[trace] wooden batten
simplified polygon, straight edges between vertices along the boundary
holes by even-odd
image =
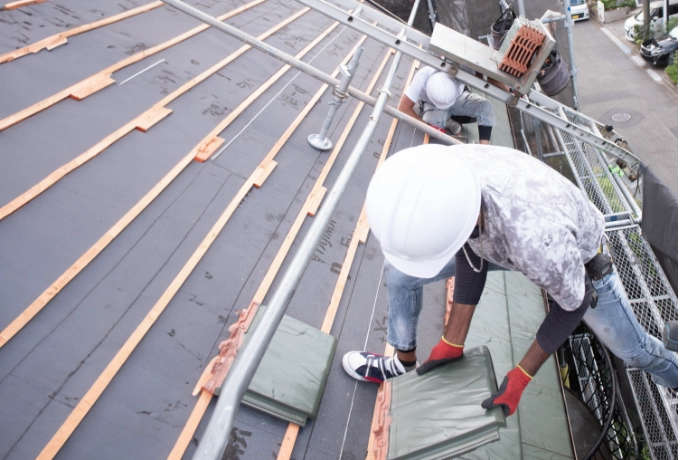
[[[255,188],[260,188],[270,175],[273,171],[277,165],[277,162],[271,160],[265,168],[259,167],[262,171],[257,180],[253,184]]]
[[[0,11],[7,10],[17,9],[22,7],[45,2],[47,0],[20,0],[8,3],[1,7],[0,6]]]
[[[60,34],[52,38],[47,44],[46,42],[45,47],[47,50],[51,50],[57,47],[67,43],[67,37],[62,34]]]
[[[72,87],[69,97],[76,100],[81,100],[94,93],[116,82],[109,75],[105,74],[97,74]]]
[[[271,149],[251,176],[255,178],[252,184],[258,183],[264,171],[268,170],[273,160],[304,119],[316,105],[329,85],[323,84]],[[263,300],[271,285],[287,252],[293,241],[295,235],[288,234],[283,245],[258,289],[249,307],[240,313],[240,318],[250,316],[254,313]],[[229,367],[225,366],[227,360],[221,360],[219,353],[219,358],[213,366],[215,375],[219,373],[213,380],[209,379],[204,385],[203,392],[212,392],[216,388],[220,387]],[[277,459],[286,459],[290,458],[298,432],[298,425],[290,424],[284,437],[292,437],[291,441],[283,441],[281,452]],[[183,433],[190,429],[192,434],[196,429],[195,420],[197,412],[201,410],[200,419],[206,409],[201,400],[196,405],[191,417],[186,424]],[[183,446],[178,439],[176,446],[180,452],[179,457],[184,453],[192,437],[185,435]],[[246,321],[239,321],[230,327],[231,333],[239,327],[242,335],[248,326]],[[301,220],[301,223],[295,223],[289,233],[296,233],[301,225],[305,216],[301,212],[297,221]],[[349,53],[342,61],[342,65],[350,60],[355,50]],[[363,36],[356,45],[360,47],[367,37]],[[340,70],[336,69],[332,74],[334,78]],[[222,355],[225,347],[224,343],[220,347]],[[307,209],[306,202],[303,209]]]
[[[215,136],[216,137],[211,137],[207,140],[203,140],[195,147],[196,153],[194,160],[200,162],[204,162],[209,159],[224,142],[225,141],[223,138]]]
[[[314,217],[326,193],[327,189],[324,187],[320,187],[319,189],[315,190],[312,194],[307,212],[307,216]]]
[[[63,44],[67,43],[67,37],[76,35],[101,27],[105,26],[142,13],[146,12],[164,5],[163,1],[155,1],[136,8],[125,11],[121,13],[70,29],[51,36],[34,43],[10,52],[0,55],[0,63],[8,62],[26,55],[39,52],[44,49],[51,50]]]
[[[78,100],[82,99],[105,87],[114,82],[114,80],[103,86],[97,87],[93,82],[103,83],[102,78],[110,78],[113,73],[179,43],[208,29],[209,25],[200,25],[178,36],[124,59],[89,77],[84,80],[18,112],[0,120],[0,132],[49,107],[68,97]],[[264,2],[266,0],[255,0],[218,17],[218,20],[223,21]],[[0,64],[18,57],[17,51],[0,56]],[[164,106],[169,102],[168,97],[159,105]],[[154,5],[161,6],[162,2],[154,2]]]
[[[214,393],[204,390],[202,390],[197,402],[181,433],[168,457],[168,460],[181,460],[200,422],[210,403]]]
[[[211,375],[211,372],[215,363],[218,359],[218,355],[210,360],[208,364],[205,368],[193,390],[192,395],[197,396],[200,392],[205,383],[207,382]]]
[[[290,423],[289,424],[286,431],[282,441],[280,449],[278,453],[277,460],[290,460],[300,428],[298,424]]]
[[[136,129],[143,132],[147,132],[150,128],[170,114],[173,110],[163,107],[159,107],[155,106],[150,109],[138,117],[135,122],[136,124]]]
[[[184,169],[192,161],[192,156],[188,154],[168,173],[132,208],[87,251],[53,283],[30,305],[4,329],[0,333],[0,348],[18,332],[36,315],[74,278],[128,226]]]

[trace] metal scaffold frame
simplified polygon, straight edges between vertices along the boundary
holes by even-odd
[[[641,210],[628,191],[627,186],[619,175],[613,173],[603,152],[580,139],[566,134],[551,126],[545,126],[545,130],[555,149],[565,157],[578,185],[605,216],[607,233],[611,243],[616,271],[625,289],[637,319],[648,333],[660,339],[666,322],[678,319],[677,298],[652,250],[640,232]],[[647,373],[641,370],[629,368],[627,372],[629,383],[652,457],[656,459],[677,458],[678,404],[677,392],[654,383]],[[523,115],[521,136],[526,144],[526,131],[538,134],[543,127]],[[543,160],[556,154],[541,154]],[[589,128],[599,131],[593,123]],[[527,142],[526,149],[533,154]],[[587,120],[580,120],[587,124]]]
[[[551,111],[562,107],[565,112],[575,114],[583,119],[596,123],[595,121],[543,95],[537,91],[531,90],[526,98],[520,98],[520,95],[511,93],[490,84],[483,79],[464,71],[457,71],[457,65],[442,56],[438,56],[429,51],[430,37],[414,29],[409,28],[405,39],[399,39],[391,30],[399,31],[404,25],[399,21],[367,8],[362,10],[362,15],[367,16],[367,20],[360,16],[352,16],[347,13],[347,9],[355,10],[364,5],[354,0],[336,0],[337,6],[323,0],[298,0],[299,2],[316,10],[382,43],[392,47],[408,56],[418,60],[427,65],[452,74],[456,79],[512,106],[516,106],[523,112],[554,126],[567,134],[578,136],[583,140],[630,164],[640,163],[640,159],[631,151],[603,137],[591,130],[570,121]]]

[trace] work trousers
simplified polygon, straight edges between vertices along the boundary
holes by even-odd
[[[473,118],[477,118],[478,125],[492,127],[496,125],[495,116],[491,102],[480,96],[469,91],[464,91],[449,109],[438,109],[429,102],[422,102],[415,105],[420,107],[416,111],[422,118],[424,122],[444,129],[448,120],[451,116],[468,116]]]
[[[651,374],[654,381],[668,387],[678,387],[678,368],[676,355],[666,349],[661,341],[649,335],[636,319],[625,291],[616,274],[612,273],[601,280],[593,282],[598,298],[596,308],[589,308],[584,317],[585,322],[612,353],[623,360],[629,366],[645,370]],[[417,278],[404,274],[386,261],[384,269],[389,301],[388,342],[399,351],[408,351],[417,347],[417,324],[422,307],[423,285],[455,276],[455,257],[435,277],[428,279]],[[502,268],[493,266],[488,271]]]

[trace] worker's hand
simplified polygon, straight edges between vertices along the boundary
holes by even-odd
[[[429,126],[443,133],[448,134],[447,130],[445,128],[439,127],[435,125],[429,124]]]
[[[462,357],[464,345],[458,345],[447,342],[443,336],[440,341],[432,350],[428,359],[420,366],[416,370],[417,374],[421,375],[429,371],[434,367],[453,361]]]
[[[523,392],[527,385],[533,378],[519,365],[508,373],[499,389],[499,391],[486,400],[482,402],[481,406],[486,409],[491,409],[495,407],[501,407],[506,417],[515,413]]]

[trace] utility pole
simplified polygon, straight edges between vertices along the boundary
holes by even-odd
[[[642,33],[643,41],[649,40],[650,36],[650,20],[651,22],[650,13],[650,0],[643,0],[643,22]]]
[[[669,32],[668,25],[669,16],[668,12],[669,6],[669,0],[664,0],[663,9],[664,33],[668,33]]]

